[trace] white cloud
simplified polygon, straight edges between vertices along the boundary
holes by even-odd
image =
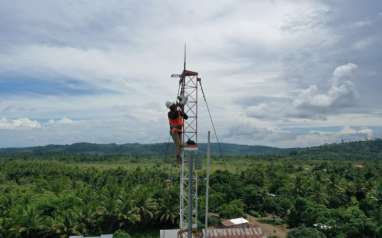
[[[265,118],[270,118],[274,117],[276,113],[280,113],[277,110],[278,108],[273,107],[271,104],[261,103],[258,105],[248,107],[247,111],[247,115],[251,117],[260,118],[260,119]]]
[[[6,130],[25,129],[35,129],[40,128],[42,127],[40,123],[38,121],[32,120],[28,118],[23,118],[11,119],[4,118],[0,119],[0,129]]]
[[[367,128],[357,129],[350,126],[344,126],[342,130],[340,131],[339,135],[348,136],[355,136],[360,138],[358,139],[373,139],[373,130],[369,128]]]
[[[356,70],[358,69],[358,66],[356,64],[352,63],[346,63],[348,64],[341,65],[337,67],[336,68],[333,73],[333,78],[336,84],[340,83],[341,80],[346,80],[346,81],[354,78]]]
[[[63,118],[56,120],[52,119],[48,121],[47,125],[49,126],[64,125],[69,125],[75,123],[73,120],[67,117],[63,117]]]
[[[332,127],[314,127],[300,128],[277,126],[263,126],[250,123],[245,123],[234,126],[233,125],[224,137],[226,141],[237,143],[244,143],[248,141],[252,144],[264,145],[275,144],[282,147],[298,147],[315,146],[327,143],[337,143],[343,141],[353,141],[373,139],[375,138],[373,129],[366,127],[362,127],[344,126],[339,129],[335,129]]]
[[[344,141],[346,142],[353,141],[365,140],[374,139],[373,130],[369,128],[358,129],[350,126],[345,126],[339,131],[327,131],[313,130],[308,133],[299,135],[296,138],[294,143],[301,147],[319,145],[327,143],[336,143]]]
[[[250,117],[262,119],[269,119],[276,120],[290,118],[299,118],[325,119],[327,115],[333,114],[345,108],[354,106],[357,102],[356,100],[358,95],[357,91],[353,82],[356,78],[356,73],[358,66],[352,63],[349,63],[336,67],[332,74],[332,77],[326,82],[330,85],[326,92],[318,87],[317,85],[310,85],[309,88],[297,90],[297,93],[290,92],[283,100],[275,100],[278,98],[270,98],[266,101],[252,106],[249,104],[246,109],[246,114]]]
[[[233,141],[243,141],[247,140],[252,142],[254,144],[259,144],[268,145],[272,143],[282,147],[304,147],[321,145],[327,143],[337,143],[343,141],[349,142],[350,141],[368,140],[375,139],[374,132],[371,128],[363,127],[357,127],[345,126],[339,130],[327,129],[319,128],[308,131],[300,131],[295,128],[266,128],[252,127],[248,124],[241,127],[233,127],[232,129],[235,133],[231,135],[230,140]]]
[[[322,108],[329,107],[332,103],[332,98],[328,97],[330,96],[325,94],[320,94],[317,86],[312,84],[309,88],[301,90],[296,98],[293,102],[293,105],[298,108],[310,108],[308,107]]]
[[[353,106],[356,102],[357,92],[352,80],[355,79],[355,73],[358,68],[358,66],[352,63],[341,65],[336,68],[333,73],[332,78],[329,82],[330,82],[330,86],[329,90],[325,93],[321,93],[316,85],[311,85],[309,88],[301,90],[293,101],[293,105],[298,109],[308,111],[314,114],[315,113],[319,114],[334,111],[340,108],[348,107]]]

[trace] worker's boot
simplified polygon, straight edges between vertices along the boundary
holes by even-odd
[[[186,143],[187,143],[188,146],[192,146],[197,144],[193,141],[194,140],[189,139],[188,139]]]
[[[189,149],[187,150],[194,149],[196,148],[197,150],[197,144],[195,143],[196,142],[190,139],[188,139],[186,143],[185,148]]]

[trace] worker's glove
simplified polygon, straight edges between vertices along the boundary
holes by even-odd
[[[178,96],[178,98],[179,104],[184,105],[187,103],[188,99],[188,97],[186,96]]]

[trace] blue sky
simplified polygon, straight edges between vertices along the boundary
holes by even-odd
[[[46,1],[0,1],[0,147],[74,143],[83,141],[101,143],[126,143],[133,142],[148,143],[168,141],[168,127],[164,102],[175,98],[177,86],[170,74],[181,72],[184,41],[188,46],[188,65],[202,76],[218,131],[223,141],[247,144],[258,144],[284,147],[316,145],[344,140],[362,140],[382,137],[382,79],[382,35],[380,28],[382,21],[382,1],[337,0],[257,1],[246,0],[192,1],[117,0],[105,1],[91,0]],[[210,128],[204,105],[200,109],[200,128],[202,141]]]

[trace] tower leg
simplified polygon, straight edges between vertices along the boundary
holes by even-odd
[[[188,167],[189,173],[189,178],[188,176],[189,182],[188,187],[189,185],[188,195],[189,199],[188,204],[189,213],[188,216],[189,223],[188,224],[188,238],[192,238],[193,212],[193,171],[193,153],[190,153],[188,164],[189,168]]]
[[[183,154],[180,175],[180,221],[179,228],[181,232],[179,237],[184,238],[190,238],[194,237],[192,232],[197,226],[197,174],[195,168],[195,161],[196,151],[183,151],[182,154]]]

